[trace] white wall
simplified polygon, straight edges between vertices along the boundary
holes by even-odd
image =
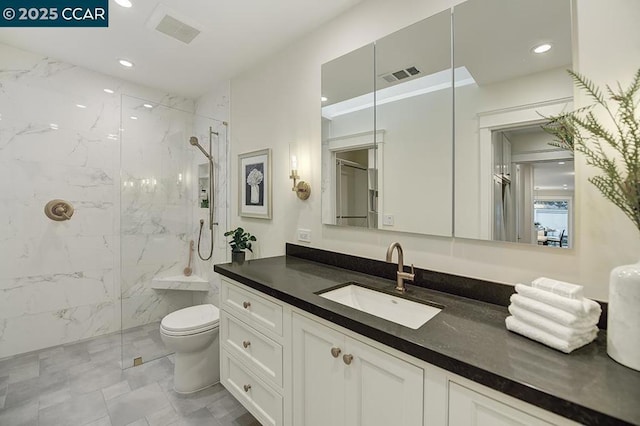
[[[406,261],[425,268],[512,284],[543,275],[585,284],[587,296],[607,300],[609,270],[616,265],[636,261],[640,246],[640,238],[630,222],[585,181],[591,170],[579,161],[576,168],[577,220],[576,249],[563,251],[520,245],[335,227],[321,225],[320,188],[320,70],[321,64],[448,7],[453,1],[427,1],[408,0],[391,2],[378,0],[364,2],[269,60],[234,78],[231,83],[231,120],[233,128],[231,143],[231,223],[241,225],[259,237],[258,257],[284,254],[285,241],[295,242],[297,227],[311,229],[312,246],[382,260],[388,243],[398,240],[404,245]],[[628,82],[638,66],[640,31],[635,23],[640,17],[640,3],[635,0],[578,0],[577,25],[577,68],[599,83]],[[274,172],[273,191],[273,220],[244,219],[237,216],[237,154],[267,147],[272,147]],[[299,201],[291,191],[288,166],[289,144],[296,144],[299,151],[299,173],[312,184],[313,191],[309,201]],[[584,98],[577,98],[576,107],[584,104]]]

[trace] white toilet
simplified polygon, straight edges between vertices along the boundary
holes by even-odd
[[[186,308],[170,313],[162,319],[160,329],[161,337],[168,350],[175,352],[174,389],[177,393],[185,394],[196,392],[219,382],[220,378],[219,355],[219,309],[209,303]]]

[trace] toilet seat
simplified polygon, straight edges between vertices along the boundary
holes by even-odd
[[[204,304],[190,307],[178,310],[165,316],[161,322],[161,331],[167,335],[176,336],[182,336],[196,334],[205,332],[217,327],[219,322],[219,309],[210,304]]]

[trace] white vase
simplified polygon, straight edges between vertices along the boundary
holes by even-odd
[[[613,269],[610,276],[607,337],[607,352],[609,356],[619,363],[640,372],[640,262],[635,264],[619,266]]]

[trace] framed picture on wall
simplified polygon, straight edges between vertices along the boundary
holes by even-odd
[[[239,167],[239,215],[243,217],[248,217],[266,219],[272,219],[271,153],[271,149],[266,149],[242,154],[238,155]]]

